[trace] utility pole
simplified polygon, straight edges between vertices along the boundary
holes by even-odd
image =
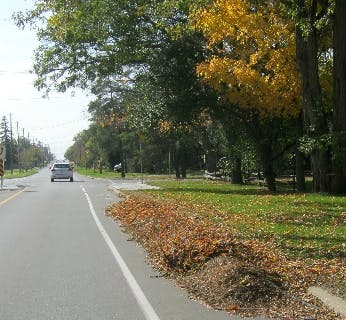
[[[11,174],[13,174],[13,138],[12,121],[12,115],[10,112],[10,146],[9,150],[10,156],[10,166]]]
[[[17,120],[17,152],[18,162],[19,172],[21,172],[21,167],[20,152],[20,143],[19,128],[19,123]]]

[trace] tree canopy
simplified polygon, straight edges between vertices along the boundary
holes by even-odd
[[[212,146],[210,137],[206,139],[210,120],[221,126],[228,145],[252,146],[261,162],[262,168],[274,191],[276,160],[281,155],[291,152],[294,144],[296,164],[300,164],[299,172],[304,173],[303,150],[311,163],[315,191],[330,191],[330,176],[345,176],[345,167],[340,150],[333,141],[341,141],[338,145],[344,145],[343,130],[345,102],[340,90],[346,80],[341,71],[343,63],[342,28],[344,24],[340,19],[344,8],[341,0],[279,0],[232,0],[200,1],[182,0],[131,0],[127,1],[97,0],[37,0],[33,9],[16,15],[16,23],[21,26],[30,25],[36,29],[41,45],[36,49],[34,65],[37,88],[48,93],[51,89],[63,91],[71,87],[88,88],[97,97],[88,105],[93,123],[86,147],[114,161],[124,154],[124,141],[140,134],[155,135],[157,141],[164,137],[175,153],[177,170],[186,170],[183,164],[189,149],[203,145],[205,154],[218,156],[218,152]],[[93,145],[91,136],[104,134],[113,137],[123,151],[105,152],[114,148],[108,139],[100,139],[104,144]],[[228,146],[220,149],[232,151],[238,167],[242,161],[240,148]],[[190,139],[197,131],[201,138],[192,143]],[[338,192],[346,189],[339,183]]]
[[[301,110],[299,76],[295,58],[295,49],[294,26],[276,3],[272,1],[259,1],[239,0],[234,1],[220,0],[207,7],[198,10],[193,16],[196,29],[202,31],[207,39],[208,46],[212,52],[211,56],[197,66],[197,72],[205,81],[216,89],[232,103],[246,109],[256,109],[264,117],[282,116],[287,117],[297,117]]]

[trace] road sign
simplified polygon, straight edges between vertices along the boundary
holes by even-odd
[[[6,150],[5,146],[1,145],[0,146],[0,160],[5,160],[6,158]]]
[[[0,160],[0,175],[1,177],[4,176],[4,167],[3,160]]]

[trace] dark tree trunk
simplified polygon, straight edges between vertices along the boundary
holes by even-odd
[[[217,152],[215,151],[215,147],[210,140],[210,139],[206,132],[203,132],[201,136],[202,140],[203,147],[205,151],[205,170],[211,173],[216,172],[217,170]]]
[[[303,116],[305,132],[312,138],[316,138],[328,132],[327,127],[326,118],[323,110],[322,97],[318,73],[317,44],[317,37],[313,19],[311,22],[312,30],[308,35],[304,35],[299,26],[296,29],[296,55],[301,75],[303,103]],[[328,151],[318,148],[312,152],[311,157],[313,176],[313,187],[315,192],[325,192],[329,191],[328,174],[329,161],[328,160]],[[305,7],[304,0],[297,1],[301,7]],[[301,10],[302,18],[307,18],[304,14],[304,9]],[[312,11],[311,16],[316,15]],[[316,4],[315,0],[312,4]]]
[[[274,140],[273,135],[275,127],[275,120],[270,120],[266,121],[260,120],[257,114],[253,114],[251,121],[247,122],[247,127],[256,146],[257,153],[263,173],[265,179],[266,179],[268,190],[272,192],[276,192],[276,186],[275,175],[273,167],[273,163],[274,159],[273,154],[273,142]]]
[[[120,144],[121,160],[121,177],[124,178],[125,178],[126,167],[125,166],[125,154],[122,140],[120,137]]]
[[[181,179],[181,170],[180,172],[181,166],[180,168],[181,162],[181,146],[179,141],[176,141],[175,146],[174,155],[174,159],[175,173],[176,179]]]
[[[243,184],[243,180],[241,168],[241,157],[239,156],[235,156],[232,172],[232,178],[231,176],[232,184]]]
[[[186,166],[187,156],[185,146],[183,146],[180,151],[181,151],[180,162],[181,171],[181,175],[182,179],[186,179],[187,175],[186,170]]]
[[[205,155],[205,168],[208,172],[212,173],[217,171],[217,154],[215,151],[211,150],[207,150],[206,154]]]
[[[330,192],[331,185],[330,182],[330,177],[328,173],[329,171],[329,156],[327,151],[319,150],[315,150],[311,155],[311,162],[313,178],[313,190],[316,192]]]
[[[298,149],[298,140],[295,149],[295,167],[296,181],[297,191],[300,192],[306,192],[305,174],[304,170],[305,164],[305,160],[304,162],[305,157],[303,153]],[[303,134],[302,120],[300,116],[296,121],[297,133],[298,137],[301,137]]]
[[[259,151],[261,160],[261,164],[263,169],[263,173],[267,183],[268,190],[272,192],[276,192],[276,187],[275,174],[273,168],[273,153],[271,141],[267,140],[263,140],[259,145]]]
[[[346,193],[346,31],[345,33],[346,27],[346,0],[336,0],[335,3],[334,26],[334,36],[333,40],[334,44],[334,97],[333,122],[333,133],[335,137],[335,142],[333,148],[334,157],[333,168],[332,192],[339,194]]]
[[[296,148],[295,153],[295,167],[296,183],[297,191],[302,193],[306,191],[305,172],[304,168],[305,166],[305,157],[303,153],[301,152]]]
[[[179,152],[176,151],[174,155],[174,159],[175,173],[176,179],[180,179],[181,177],[180,167]]]

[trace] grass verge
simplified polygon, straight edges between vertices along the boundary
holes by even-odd
[[[36,169],[32,169],[24,171],[22,170],[20,171],[19,169],[14,169],[12,174],[11,171],[12,170],[5,170],[5,173],[4,178],[7,179],[19,178],[29,176],[37,173],[39,171]]]
[[[306,194],[284,193],[271,194],[265,188],[257,186],[244,186],[232,185],[228,183],[202,180],[196,181],[190,180],[182,181],[153,181],[152,184],[159,186],[159,190],[144,191],[152,197],[182,204],[196,214],[227,227],[240,238],[260,239],[264,241],[272,239],[279,245],[284,253],[290,256],[306,259],[337,258],[346,258],[346,197],[339,197],[317,194]]]
[[[95,178],[119,179],[122,179],[120,172],[113,172],[108,169],[104,169],[101,174],[98,169],[95,170],[91,168],[87,169],[83,167],[75,167],[74,170],[79,174]],[[132,179],[141,180],[143,176],[146,181],[165,180],[173,178],[173,175],[164,174],[160,175],[147,173],[142,173],[130,172],[125,174],[125,179]],[[188,179],[199,179],[203,177],[203,172],[190,172],[186,175]]]
[[[150,183],[162,189],[158,190],[128,192],[131,197],[110,209],[110,214],[120,221],[132,236],[146,248],[151,260],[158,269],[177,278],[180,285],[186,288],[191,295],[206,302],[214,307],[232,311],[242,309],[242,314],[260,313],[264,315],[275,316],[279,314],[290,317],[297,316],[307,317],[314,313],[318,319],[340,319],[336,315],[320,306],[305,294],[309,285],[321,285],[328,286],[335,292],[345,296],[346,265],[346,198],[315,194],[297,194],[285,192],[270,194],[264,188],[257,186],[237,186],[218,181],[190,180],[177,181],[169,180],[157,180]]]

